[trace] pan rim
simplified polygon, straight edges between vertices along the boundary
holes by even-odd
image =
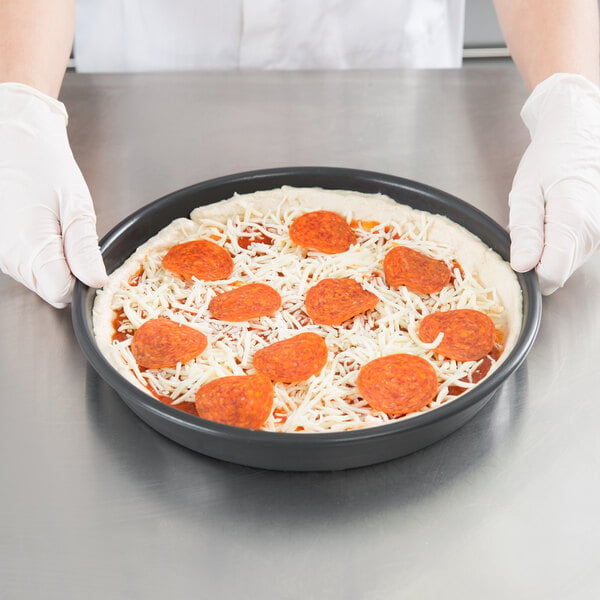
[[[209,421],[164,404],[147,394],[125,379],[109,362],[97,346],[91,327],[91,306],[96,292],[79,281],[75,285],[72,306],[72,322],[76,337],[89,363],[120,396],[125,393],[145,411],[195,433],[244,442],[266,442],[291,446],[324,447],[359,441],[364,442],[394,437],[449,419],[490,397],[524,361],[534,342],[540,326],[542,308],[541,295],[536,274],[531,272],[516,274],[523,294],[523,315],[521,329],[515,346],[497,370],[475,387],[449,402],[433,409],[391,423],[342,432],[287,433],[245,429]],[[413,180],[374,171],[336,167],[303,166],[245,171],[206,180],[171,192],[141,207],[120,221],[99,241],[103,255],[129,230],[152,213],[183,198],[205,191],[241,182],[258,184],[280,178],[297,179],[322,176],[336,179],[377,184],[392,185],[453,204],[458,211],[479,222],[498,238],[510,243],[508,235],[502,227],[478,208],[444,191]],[[492,248],[506,260],[505,252]],[[328,189],[354,189],[346,186]],[[470,225],[460,224],[471,231]]]

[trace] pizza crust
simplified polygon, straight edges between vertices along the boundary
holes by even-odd
[[[241,195],[193,210],[189,219],[181,218],[174,221],[141,246],[118,268],[110,276],[107,285],[98,292],[93,309],[93,322],[96,339],[101,352],[126,379],[147,393],[149,392],[139,381],[140,375],[124,364],[112,341],[114,317],[113,298],[151,255],[164,254],[171,246],[194,237],[201,226],[211,222],[222,223],[237,216],[243,219],[251,219],[253,214],[294,210],[305,212],[316,210],[332,210],[348,219],[363,220],[427,223],[427,240],[453,248],[454,255],[465,271],[475,274],[481,285],[494,289],[500,305],[504,308],[495,318],[496,325],[504,332],[504,350],[494,369],[509,355],[519,336],[522,319],[522,294],[516,275],[504,260],[467,229],[441,215],[435,215],[400,204],[384,195],[315,188],[296,188],[285,186],[277,189]]]

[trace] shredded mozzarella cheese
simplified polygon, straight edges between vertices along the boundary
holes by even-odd
[[[445,359],[434,351],[443,336],[428,344],[422,342],[417,335],[420,320],[429,313],[461,308],[477,309],[489,315],[500,330],[504,321],[504,309],[494,288],[483,286],[476,273],[461,270],[455,263],[456,249],[428,238],[433,216],[416,210],[414,219],[388,221],[365,229],[359,220],[356,227],[357,241],[347,252],[331,255],[306,250],[292,243],[288,234],[289,224],[306,210],[284,200],[270,209],[261,211],[250,202],[238,199],[238,214],[223,221],[207,218],[181,227],[178,243],[199,239],[211,239],[233,255],[234,269],[230,279],[215,282],[197,281],[189,285],[162,267],[162,258],[167,250],[149,252],[139,264],[144,268],[133,283],[123,282],[110,301],[110,308],[121,316],[119,330],[122,339],[112,341],[113,358],[133,375],[143,388],[170,399],[175,404],[193,401],[200,386],[217,377],[253,373],[252,358],[258,349],[302,332],[311,331],[323,336],[329,351],[328,362],[320,374],[303,382],[291,384],[275,383],[274,409],[262,429],[283,432],[333,432],[374,426],[398,420],[371,408],[357,391],[356,380],[360,367],[378,357],[395,353],[408,353],[423,357],[433,365],[439,381],[438,397],[423,411],[430,410],[451,399],[450,385],[469,390],[474,384],[467,381],[482,361],[460,362]],[[198,358],[174,368],[139,370],[131,352],[131,336],[146,320],[165,317],[195,328],[208,336],[208,347]],[[303,308],[306,291],[321,279],[351,277],[381,300],[376,307],[338,326],[317,325],[309,319]],[[445,262],[453,273],[452,283],[438,293],[423,296],[405,287],[391,288],[385,284],[382,264],[385,254],[396,245],[403,245]],[[212,318],[207,308],[211,299],[234,286],[258,281],[272,286],[282,296],[282,307],[274,315],[240,323],[221,322]],[[239,245],[240,238],[270,238],[272,243],[251,242],[246,249]],[[349,223],[356,217],[349,208],[344,216]]]

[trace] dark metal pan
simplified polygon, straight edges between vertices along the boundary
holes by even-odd
[[[124,379],[108,362],[97,347],[92,328],[92,309],[95,291],[78,282],[75,288],[72,309],[73,326],[79,343],[89,362],[137,415],[161,434],[199,453],[236,463],[268,469],[304,471],[345,469],[373,464],[409,454],[449,435],[470,419],[487,404],[501,385],[525,359],[536,337],[541,317],[541,297],[536,275],[530,272],[517,275],[523,294],[523,324],[516,346],[498,369],[476,387],[449,403],[410,419],[381,426],[340,433],[278,433],[250,430],[219,424],[187,414],[154,399]],[[102,253],[109,273],[121,264],[140,245],[177,217],[187,217],[194,208],[231,197],[235,192],[244,193],[275,188],[283,185],[353,190],[368,193],[383,193],[401,203],[434,213],[445,215],[470,230],[505,259],[509,256],[509,237],[501,227],[478,209],[444,192],[416,182],[380,173],[340,168],[310,167],[294,167],[240,173],[203,182],[172,193],[139,209],[108,233],[101,242]]]

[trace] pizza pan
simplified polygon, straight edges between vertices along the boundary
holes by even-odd
[[[300,471],[339,470],[369,465],[407,455],[447,436],[464,424],[486,405],[503,383],[525,359],[535,340],[541,317],[541,295],[535,273],[516,274],[523,293],[523,313],[522,328],[515,347],[496,371],[478,385],[447,404],[409,419],[366,429],[335,433],[280,433],[250,430],[216,423],[193,416],[155,400],[126,380],[109,364],[96,345],[92,325],[92,307],[96,291],[78,282],[75,288],[72,307],[73,326],[79,343],[88,360],[98,373],[118,394],[134,413],[162,435],[199,453],[227,461],[260,468]],[[411,207],[445,215],[468,229],[507,260],[509,256],[509,238],[505,230],[485,214],[463,201],[440,190],[409,180],[380,173],[349,169],[317,167],[294,167],[240,173],[203,182],[172,193],[141,208],[125,219],[104,237],[100,245],[108,272],[112,272],[140,245],[177,217],[187,217],[194,208],[231,197],[235,193],[245,193],[276,188],[284,185],[352,190],[367,193],[382,193]]]

